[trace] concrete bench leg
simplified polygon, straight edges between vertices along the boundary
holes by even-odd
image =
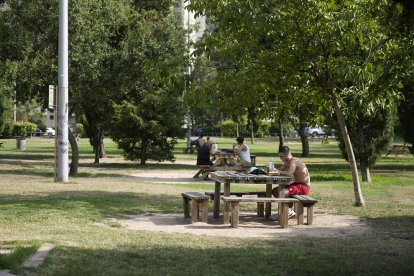
[[[281,203],[281,209],[280,224],[282,227],[283,228],[287,228],[288,226],[288,219],[289,205],[285,203]]]
[[[312,225],[313,221],[313,204],[309,205],[307,207],[307,223],[308,225]]]
[[[198,222],[199,211],[198,206],[199,208],[198,200],[193,199],[192,201],[191,199],[192,206],[191,215],[192,223]]]
[[[185,197],[183,197],[183,203],[184,215],[184,219],[190,218],[189,202],[189,199]]]
[[[304,224],[304,209],[303,204],[299,203],[295,203],[295,210],[297,218],[297,224],[300,225]]]
[[[239,202],[233,202],[229,204],[231,206],[229,206],[231,210],[231,227],[233,228],[237,228],[239,225]]]
[[[208,199],[204,199],[201,201],[202,207],[202,222],[207,223],[208,215]]]

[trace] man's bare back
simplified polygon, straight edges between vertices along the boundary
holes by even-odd
[[[279,170],[280,175],[293,176],[295,180],[296,181],[294,182],[308,184],[306,185],[310,186],[310,178],[308,170],[306,166],[300,159],[293,157],[289,156],[292,158],[286,157],[288,158],[283,158],[281,157],[284,163],[284,164]]]

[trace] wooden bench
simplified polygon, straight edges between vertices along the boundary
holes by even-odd
[[[4,146],[3,145],[3,142],[0,142],[0,147]]]
[[[184,218],[186,219],[190,217],[190,212],[189,203],[191,200],[191,217],[192,223],[198,222],[199,218],[199,206],[202,205],[202,222],[203,222],[207,223],[208,211],[208,204],[210,197],[204,194],[197,192],[186,192],[182,193],[183,200],[184,214]]]
[[[291,197],[296,199],[300,201],[299,202],[295,204],[295,209],[297,220],[298,225],[304,224],[304,207],[308,208],[307,209],[307,225],[312,225],[313,221],[313,207],[318,201],[309,196],[305,195],[292,195]]]
[[[234,196],[241,197],[247,195],[255,195],[259,197],[266,197],[266,192],[230,192],[230,196]],[[262,202],[257,202],[257,215],[261,217],[264,217],[264,203]],[[214,200],[215,196],[215,193],[213,192],[205,192],[206,195],[210,196],[210,200]],[[225,194],[222,192],[221,191],[220,196],[222,196]]]
[[[231,216],[231,228],[237,228],[239,224],[239,202],[254,202],[259,203],[257,202],[266,203],[270,202],[273,203],[280,203],[281,207],[280,214],[280,219],[279,224],[285,229],[288,225],[288,218],[289,204],[294,203],[298,203],[300,200],[293,198],[270,198],[266,197],[262,198],[256,197],[258,198],[253,198],[231,197],[221,197],[224,203],[229,205]]]

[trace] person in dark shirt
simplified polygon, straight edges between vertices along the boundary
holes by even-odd
[[[210,160],[211,143],[210,142],[208,143],[204,143],[203,145],[199,146],[198,150],[197,161],[197,165],[212,165],[212,163]]]

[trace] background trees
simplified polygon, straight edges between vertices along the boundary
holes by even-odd
[[[95,153],[95,163],[99,163],[99,159],[103,153],[103,138],[105,133],[109,133],[115,110],[127,100],[142,108],[149,108],[138,112],[157,115],[143,116],[144,122],[148,119],[159,123],[164,115],[171,117],[162,122],[166,123],[171,119],[179,117],[181,103],[178,99],[181,94],[183,79],[183,66],[184,36],[181,25],[181,18],[175,14],[174,1],[160,1],[161,5],[154,5],[154,1],[98,1],[72,0],[69,7],[69,32],[70,36],[69,75],[70,81],[69,96],[70,112],[75,114],[83,124]],[[5,68],[1,84],[2,94],[1,103],[10,102],[11,93],[15,88],[20,104],[29,99],[36,99],[41,106],[46,109],[48,85],[56,82],[57,72],[57,53],[58,5],[57,1],[8,1],[9,9],[0,14],[0,68]],[[174,124],[169,121],[169,131],[161,130],[158,135],[166,137],[170,134],[177,138],[181,120]],[[140,133],[134,132],[129,133],[140,137],[145,136],[147,129],[141,128]],[[77,142],[71,138],[71,143]]]
[[[239,111],[253,104],[262,111],[266,109],[260,106],[304,106],[310,102],[317,102],[317,109],[313,109],[316,115],[335,113],[337,123],[341,130],[353,177],[356,205],[364,205],[352,143],[348,133],[347,118],[372,118],[385,108],[393,108],[395,101],[400,97],[398,76],[389,74],[391,70],[398,75],[404,68],[395,66],[395,51],[400,56],[401,43],[397,37],[390,35],[382,23],[387,16],[389,5],[388,1],[366,1],[362,2],[346,1],[269,1],[263,0],[247,1],[194,1],[190,5],[192,9],[209,17],[216,27],[208,35],[198,49],[212,56],[211,52],[218,53],[225,57],[224,68],[232,68],[225,72],[236,80],[232,86],[241,96],[234,108]],[[216,83],[219,91],[225,86],[219,74]],[[310,121],[308,116],[304,115],[301,120]]]

